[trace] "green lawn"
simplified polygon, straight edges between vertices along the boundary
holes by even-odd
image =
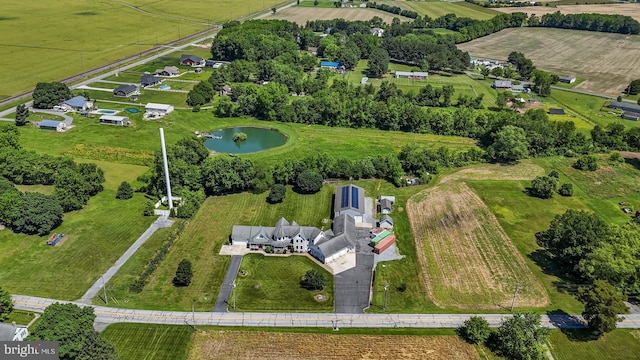
[[[35,316],[33,312],[21,310],[14,309],[9,315],[8,319],[3,322],[7,323],[11,323],[14,322],[19,325],[27,325]]]
[[[593,123],[603,126],[603,127],[611,123],[619,123],[628,128],[633,127],[640,127],[640,121],[627,120],[620,118],[620,111],[618,111],[604,106],[611,101],[604,98],[565,91],[553,89],[551,93],[551,99],[555,101],[559,104],[567,108]],[[613,111],[615,114],[608,113]]]
[[[423,2],[411,1],[406,3],[421,15],[426,15],[435,18],[443,16],[452,13],[459,17],[466,17],[479,20],[488,20],[501,13],[494,10],[475,5],[470,3],[462,2],[429,1]]]
[[[102,332],[102,336],[109,342],[113,344],[119,356],[123,360],[182,360],[187,358],[187,354],[191,344],[193,331],[192,327],[183,325],[169,325],[126,323],[119,323],[110,325]]]
[[[8,230],[0,232],[0,283],[12,293],[72,300],[79,298],[100,275],[115,263],[120,256],[142,233],[154,219],[143,217],[144,195],[137,193],[133,199],[124,201],[115,199],[116,187],[124,180],[133,182],[137,176],[146,171],[146,167],[100,162],[96,162],[105,172],[106,179],[105,190],[91,199],[84,209],[64,214],[63,224],[55,232],[69,235],[69,239],[61,245],[53,247],[45,245],[46,237],[15,234]]]
[[[265,256],[261,254],[248,254],[243,257],[240,269],[247,272],[247,276],[238,276],[236,280],[236,311],[245,311],[324,312],[330,312],[334,310],[333,297],[333,276],[314,261],[304,256],[292,255],[287,257],[281,256]],[[327,283],[323,290],[305,290],[300,285],[300,280],[308,270],[318,270],[326,277]],[[318,294],[326,296],[326,301],[318,302],[313,297]]]
[[[130,284],[153,256],[163,240],[162,235],[152,238],[150,243],[142,248],[142,252],[131,258],[112,280],[107,285],[111,297],[115,297],[119,302],[118,307],[181,310],[189,310],[194,303],[197,311],[210,311],[213,307],[229,263],[231,257],[218,255],[221,245],[227,242],[234,224],[273,226],[279,218],[283,217],[301,224],[322,227],[322,219],[330,216],[333,187],[326,186],[316,195],[299,195],[288,189],[285,200],[279,204],[271,205],[266,202],[266,193],[260,194],[244,193],[208,198],[151,277],[149,283],[139,295],[127,292]],[[178,263],[183,259],[189,259],[193,264],[194,277],[190,286],[183,288],[174,288],[172,282]]]
[[[637,359],[640,352],[640,331],[636,330],[618,329],[601,337],[599,340],[585,340],[590,334],[588,330],[578,329],[580,330],[553,330],[547,342],[555,359],[558,360],[569,360],[573,359],[590,360],[598,360],[602,359],[615,360]]]
[[[77,115],[74,119],[75,128],[63,133],[45,131],[32,127],[21,127],[21,142],[25,148],[48,154],[59,154],[71,151],[79,144],[97,145],[147,151],[151,152],[159,150],[159,128],[164,126],[166,140],[169,145],[184,137],[192,135],[196,131],[209,131],[225,127],[246,126],[253,126],[275,128],[287,135],[289,139],[287,143],[280,147],[244,156],[250,159],[270,163],[278,161],[282,156],[300,158],[311,154],[330,149],[334,155],[342,157],[352,157],[375,156],[379,154],[399,151],[404,145],[413,143],[429,147],[445,146],[456,149],[464,149],[475,146],[474,140],[461,137],[384,131],[373,129],[358,129],[331,127],[318,125],[308,126],[299,124],[262,121],[246,118],[237,118],[221,119],[215,118],[207,111],[196,113],[185,111],[176,111],[162,120],[144,121],[141,114],[127,114],[134,124],[129,127],[108,126],[98,123],[98,119],[84,118]],[[129,106],[116,104],[100,103],[102,108],[121,109]]]
[[[22,192],[37,192],[48,195],[52,194],[54,190],[54,186],[50,185],[44,185],[39,184],[35,185],[15,185],[17,189],[21,191]]]

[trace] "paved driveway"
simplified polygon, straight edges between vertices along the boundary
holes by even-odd
[[[374,260],[373,253],[366,254],[356,253],[356,267],[352,268],[334,276],[334,287],[335,309],[335,313],[350,313],[355,314],[362,313],[370,304],[370,296],[372,276],[372,271]]]
[[[231,257],[231,261],[226,274],[218,296],[216,302],[213,312],[227,312],[228,301],[232,291],[234,282],[238,273],[242,259],[242,255],[235,255]]]

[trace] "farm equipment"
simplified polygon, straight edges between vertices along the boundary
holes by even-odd
[[[64,237],[64,234],[60,233],[60,234],[53,233],[49,238],[46,243],[48,245],[55,246],[58,241]]]

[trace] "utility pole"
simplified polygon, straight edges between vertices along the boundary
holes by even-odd
[[[386,311],[387,305],[387,294],[389,286],[388,282],[385,283],[384,292],[384,301],[383,310]]]
[[[513,311],[516,299],[519,290],[519,286],[517,283],[516,285],[512,301],[511,310],[512,313]]]
[[[108,305],[108,300],[106,290],[106,286],[104,281],[104,277],[102,275],[101,278],[103,283],[103,287],[105,303]]]

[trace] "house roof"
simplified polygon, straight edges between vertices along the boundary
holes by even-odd
[[[230,86],[228,85],[224,85],[222,88],[222,90],[226,92],[230,92],[232,90]]]
[[[563,109],[559,108],[550,108],[549,110],[549,114],[556,115],[565,115],[565,111]]]
[[[623,114],[623,116],[633,118],[640,118],[640,113],[631,112],[627,111],[626,110]]]
[[[5,323],[0,323],[0,341],[12,341],[14,337],[17,326],[11,324]]]
[[[577,79],[575,78],[577,77],[568,75],[566,76],[559,76],[559,79],[562,80],[566,80],[568,81]]]
[[[393,207],[392,208],[393,203],[388,199],[383,199],[380,201],[380,205],[382,209],[389,208],[387,209],[392,209]]]
[[[524,91],[524,86],[522,85],[512,85],[511,89],[513,90],[517,90]]]
[[[182,56],[181,54],[180,62],[182,63],[183,61],[190,60],[193,62],[199,63],[203,61],[204,59],[198,56],[194,55],[183,54]]]
[[[397,71],[395,72],[396,76],[407,76],[424,77],[428,77],[428,72],[424,72],[414,71],[410,72],[406,71]]]
[[[631,104],[620,102],[614,101],[613,100],[609,106],[609,107],[622,110],[640,113],[640,105]]]
[[[318,247],[326,257],[330,256],[338,252],[347,247],[355,247],[356,230],[355,219],[351,216],[347,214],[343,214],[334,219],[333,230],[334,237],[330,237],[326,232],[324,238],[316,243]]]
[[[179,69],[175,66],[167,66],[163,69],[166,71],[170,73],[179,73]]]
[[[356,186],[352,184],[337,187],[335,195],[334,212],[338,212],[350,209],[357,211],[364,214],[364,194],[365,190],[363,188]]]
[[[494,88],[511,88],[512,86],[511,81],[507,81],[495,80],[493,84]]]
[[[336,68],[340,66],[340,64],[339,62],[321,61],[321,67],[336,67]]]
[[[383,215],[380,219],[380,221],[381,223],[385,221],[386,221],[393,225],[393,218],[392,220],[391,216],[387,215]]]
[[[48,120],[41,120],[40,123],[40,127],[57,127],[61,122],[62,121]]]
[[[172,106],[173,105],[154,103],[147,103],[145,107],[145,109],[152,109],[169,110]]]
[[[111,115],[102,115],[100,118],[100,120],[117,121],[128,121],[129,119],[128,117]]]
[[[137,90],[137,86],[133,85],[134,84],[130,84],[128,85],[121,85],[115,89],[114,88],[114,93],[118,92],[122,92],[126,94],[134,92]]]
[[[160,82],[160,80],[159,78],[152,74],[142,74],[140,82],[143,84],[147,84]]]
[[[83,107],[86,105],[87,99],[82,96],[77,96],[75,97],[65,101],[64,103],[72,107]]]

